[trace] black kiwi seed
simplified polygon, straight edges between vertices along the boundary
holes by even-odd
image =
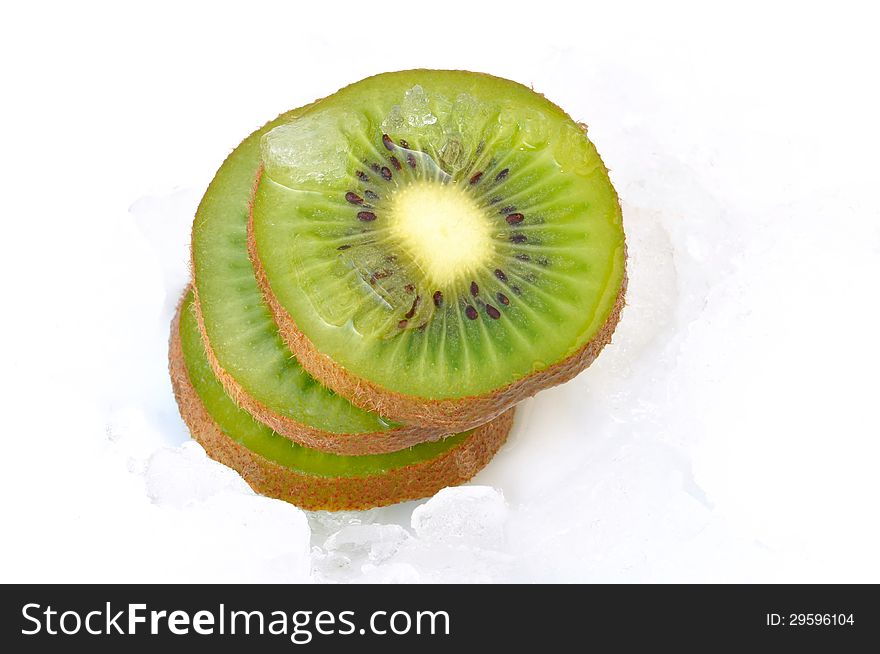
[[[485,308],[486,308],[486,313],[493,319],[498,319],[501,315],[498,309],[492,306],[487,304]]]
[[[479,288],[478,284],[474,281],[472,281],[470,285],[470,291],[472,296],[476,297],[479,293]]]
[[[337,247],[338,252],[339,251],[343,251],[348,249],[352,246],[349,244],[344,244]]]
[[[395,169],[399,171],[400,170],[402,169],[402,166],[398,159],[394,156],[390,156],[390,160]]]
[[[373,163],[369,165],[373,171],[377,173],[380,173],[380,168],[379,164],[375,163]]]
[[[495,275],[500,281],[505,282],[507,281],[507,275],[500,269],[495,269],[494,273]]]
[[[354,204],[359,205],[363,204],[364,200],[354,192],[349,191],[345,195],[345,199],[350,203]]]
[[[480,180],[483,175],[483,171],[478,171],[480,172],[477,172],[471,177],[469,181],[470,185],[476,185]]]
[[[356,173],[357,177],[362,181],[367,182],[369,181],[369,176],[364,172],[360,170],[356,171]]]
[[[498,197],[494,197],[490,199],[489,203],[492,205],[497,204],[500,202],[501,202],[502,198]]]
[[[500,303],[505,306],[509,305],[509,300],[506,295],[500,292],[499,291],[496,295],[497,298]]]
[[[381,170],[381,176],[387,181],[391,180],[392,179],[392,175],[391,170],[387,167],[382,167]]]
[[[410,309],[405,315],[405,318],[408,319],[412,318],[415,314],[417,308],[420,301],[420,296],[417,295],[414,300]]]
[[[506,220],[508,224],[513,225],[519,224],[523,221],[524,217],[522,213],[511,213],[506,216]]]
[[[467,305],[465,312],[466,316],[471,320],[475,320],[478,316],[477,310],[471,305]]]
[[[506,178],[509,172],[509,168],[505,168],[496,175],[495,180],[496,182],[501,181]]]
[[[416,160],[413,154],[411,153],[407,153],[406,159],[409,166],[414,169],[416,168]]]
[[[370,199],[371,201],[375,201],[379,199],[379,197],[377,194],[370,190],[365,190],[364,194],[366,198]]]
[[[376,282],[381,279],[384,279],[391,276],[393,272],[386,270],[382,270],[374,272],[370,275],[369,282],[371,285],[375,285]]]
[[[514,243],[522,243],[527,241],[527,237],[523,234],[515,234],[511,235],[509,240]]]
[[[409,320],[403,319],[398,322],[398,329],[403,329],[407,327],[408,321]]]
[[[415,286],[412,284],[407,284],[404,286],[404,290],[408,293],[414,293],[415,291]]]
[[[375,213],[368,211],[361,211],[357,213],[357,217],[360,221],[367,222],[373,221],[377,217]]]
[[[504,214],[508,214],[512,213],[516,211],[516,207],[511,205],[510,206],[506,206],[500,209],[499,213]]]
[[[530,257],[528,254],[524,253],[516,253],[515,258],[521,261],[527,262],[530,261]]]
[[[393,151],[395,147],[393,142],[391,138],[386,134],[382,134],[382,141],[384,145],[389,151]]]
[[[400,139],[399,142],[400,146],[404,148],[409,149],[409,145],[407,141],[403,139]]]
[[[436,307],[440,308],[443,304],[443,296],[441,291],[438,290],[433,293],[433,300]]]

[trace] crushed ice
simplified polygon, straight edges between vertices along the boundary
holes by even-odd
[[[346,176],[348,160],[349,140],[343,126],[352,127],[358,123],[358,116],[348,115],[343,118],[334,113],[316,112],[295,119],[272,129],[262,137],[261,146],[262,159],[267,174],[279,183],[292,186],[305,186],[338,180]]]
[[[444,489],[422,503],[373,510],[366,525],[352,514],[336,523],[339,529],[330,534],[321,545],[313,547],[313,574],[316,580],[325,582],[356,581],[375,583],[434,582],[484,582],[503,581],[510,573],[512,557],[503,551],[505,527],[509,515],[502,492],[487,486],[463,486]],[[392,518],[402,512],[409,513],[410,531],[400,524],[372,521]],[[313,519],[326,525],[326,514],[318,512]]]

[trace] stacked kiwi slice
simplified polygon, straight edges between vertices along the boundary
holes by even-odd
[[[273,120],[243,141],[222,164],[197,210],[192,231],[192,283],[182,299],[172,327],[170,361],[172,381],[184,420],[211,456],[239,471],[256,491],[311,509],[361,509],[422,497],[469,479],[489,461],[508,435],[517,401],[572,378],[590,364],[611,337],[624,302],[626,251],[619,203],[605,168],[583,127],[540,95],[514,82],[470,72],[418,70],[377,75]]]

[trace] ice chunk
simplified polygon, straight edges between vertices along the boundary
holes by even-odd
[[[350,576],[348,572],[352,564],[352,559],[345,555],[336,552],[326,553],[319,547],[313,547],[311,553],[311,570],[312,578],[318,582],[330,582],[344,579]]]
[[[486,111],[486,106],[478,101],[475,97],[467,93],[460,93],[457,97],[451,111],[451,121],[455,127],[461,130],[466,130],[470,124],[483,121]]]
[[[506,106],[500,110],[497,119],[497,139],[518,138],[520,147],[532,149],[538,149],[547,144],[549,137],[549,119],[543,112],[518,106]]]
[[[208,458],[200,445],[194,441],[189,441],[176,448],[163,448],[156,451],[149,459],[144,473],[148,496],[155,504],[180,508],[205,500],[224,491],[238,492],[252,494],[251,490],[240,476],[233,470]]]
[[[383,132],[399,132],[405,129],[420,129],[435,124],[437,120],[430,107],[428,95],[420,85],[416,85],[405,92],[401,103],[394,105],[386,118],[382,122]]]
[[[437,122],[437,117],[431,112],[428,95],[420,85],[416,85],[405,92],[403,103],[401,106],[401,115],[409,126],[417,128],[432,125]]]
[[[402,526],[394,524],[370,524],[362,525],[352,524],[344,527],[330,536],[324,543],[324,548],[328,553],[343,554],[353,558],[357,556],[365,556],[372,562],[381,562],[396,554],[412,536]]]
[[[362,511],[308,511],[307,516],[315,542],[322,543],[332,534],[349,525],[355,525],[370,524],[376,521],[377,509]]]
[[[425,503],[414,510],[411,519],[411,525],[417,536],[425,541],[457,544],[488,549],[498,549],[503,546],[505,539],[505,525],[508,514],[507,504],[502,493],[494,488],[486,486],[466,486],[443,489]]]
[[[588,177],[601,167],[601,162],[594,154],[594,148],[587,138],[584,124],[577,126],[569,124],[564,124],[559,129],[553,148],[553,155],[558,166],[564,171],[572,171],[580,176]]]
[[[348,164],[348,153],[351,147],[346,130],[359,124],[359,118],[354,114],[342,116],[325,111],[308,114],[271,130],[262,137],[261,146],[262,160],[268,175],[279,183],[293,188],[313,186],[336,181],[345,177]]]

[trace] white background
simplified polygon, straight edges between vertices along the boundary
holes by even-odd
[[[880,239],[877,19],[854,3],[594,3],[364,2],[306,3],[5,3],[0,13],[0,179],[2,183],[2,439],[0,581],[272,580],[531,581],[880,581],[878,366]],[[415,503],[362,515],[305,515],[293,507],[251,496],[186,442],[165,371],[167,322],[186,275],[187,233],[193,209],[218,165],[241,138],[273,116],[373,73],[414,67],[459,68],[488,72],[529,84],[588,125],[622,198],[631,254],[631,301],[612,346],[577,380],[524,403],[509,444],[474,483],[495,488],[441,498],[425,510],[440,526],[434,534],[411,519]]]

